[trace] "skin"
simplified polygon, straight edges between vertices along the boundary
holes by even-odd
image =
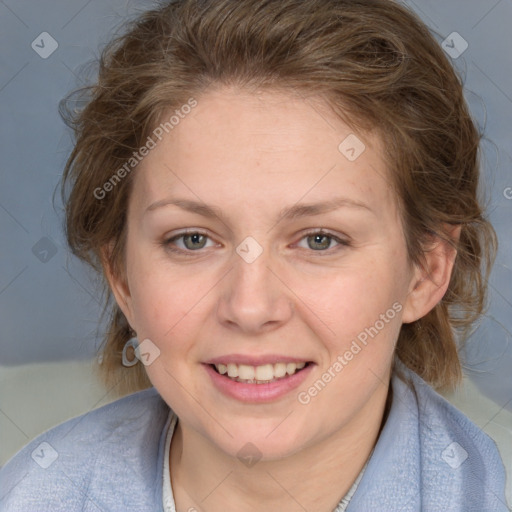
[[[117,301],[141,341],[148,337],[161,353],[146,369],[150,380],[179,418],[170,453],[171,480],[178,510],[232,511],[236,510],[331,511],[352,485],[378,439],[389,384],[392,356],[401,324],[424,316],[441,299],[447,288],[454,258],[453,251],[439,241],[427,255],[428,273],[408,261],[403,230],[384,160],[381,140],[376,133],[357,134],[367,149],[352,163],[337,148],[353,130],[334,116],[320,98],[304,98],[284,92],[268,91],[256,94],[223,87],[199,96],[197,106],[146,156],[137,169],[129,205],[125,271],[121,277],[106,271]],[[214,387],[202,364],[210,358],[231,354],[284,354],[315,363],[305,383],[285,396],[266,404],[244,403],[224,395]],[[397,301],[403,307],[307,406],[298,402],[297,393],[308,389],[347,349],[360,332],[372,325]],[[280,210],[298,203],[323,203],[336,197],[364,203],[367,207],[344,206],[332,212],[280,221]],[[207,218],[170,204],[144,213],[150,204],[172,198],[182,198],[219,207],[223,217]],[[252,264],[241,258],[235,248],[249,235],[264,249]],[[263,456],[257,464],[247,468],[236,455],[247,442],[252,442]],[[178,238],[167,246],[162,243],[186,229],[205,231],[207,239]],[[333,239],[308,239],[306,231],[322,228],[349,244],[339,244]]]

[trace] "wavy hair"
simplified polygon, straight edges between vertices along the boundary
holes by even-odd
[[[144,13],[128,23],[124,34],[112,40],[101,53],[97,83],[87,88],[87,105],[67,119],[75,131],[76,143],[64,170],[61,192],[65,203],[65,231],[72,253],[93,267],[101,276],[105,294],[105,313],[109,312],[109,324],[102,349],[99,372],[106,386],[118,385],[121,394],[152,386],[141,364],[128,368],[121,363],[122,349],[131,336],[131,328],[108,288],[103,265],[107,263],[116,275],[123,275],[127,208],[136,167],[101,200],[95,194],[144,143],[165,114],[213,88],[232,84],[250,91],[264,88],[317,95],[325,99],[337,115],[355,129],[375,130],[385,143],[386,159],[399,206],[410,260],[421,265],[426,246],[433,233],[455,245],[457,254],[448,290],[442,300],[424,317],[410,324],[402,324],[394,356],[436,388],[452,388],[462,378],[458,349],[485,308],[488,277],[496,250],[496,234],[486,218],[478,195],[480,137],[463,98],[463,83],[432,33],[414,13],[392,0],[176,0]],[[447,227],[461,225],[460,240],[450,240]],[[108,245],[112,248],[107,262],[101,260],[101,250]]]

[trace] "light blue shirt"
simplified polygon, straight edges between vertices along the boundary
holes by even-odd
[[[40,435],[21,450],[0,470],[0,512],[160,512],[164,510],[163,496],[164,466],[168,428],[174,416],[154,387],[133,394],[61,424]],[[406,385],[395,373],[392,378],[393,399],[389,415],[360,482],[347,508],[347,512],[508,512],[505,497],[505,471],[495,443],[473,423],[416,375],[400,365],[411,380],[411,385]]]

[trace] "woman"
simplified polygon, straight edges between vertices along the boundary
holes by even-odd
[[[406,9],[389,0],[179,0],[142,15],[103,53],[98,84],[91,88],[88,106],[76,118],[76,145],[65,170],[63,184],[72,186],[67,202],[67,239],[73,252],[104,275],[112,301],[111,325],[102,354],[101,373],[108,387],[123,381],[129,396],[51,429],[20,451],[2,470],[3,510],[330,511],[506,511],[503,464],[492,440],[433,390],[454,387],[462,374],[456,346],[482,311],[496,237],[477,200],[479,136],[465,105],[461,83],[440,47],[419,20]]]

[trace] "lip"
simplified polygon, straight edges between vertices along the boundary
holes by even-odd
[[[262,384],[251,384],[234,381],[227,377],[218,373],[210,364],[221,364],[219,363],[203,363],[203,366],[210,377],[215,388],[228,397],[246,403],[266,403],[278,400],[290,393],[301,385],[311,372],[315,364],[310,362],[310,364],[294,374],[275,381],[270,383]],[[293,362],[298,360],[287,358],[281,358],[275,362],[288,360],[288,362]],[[244,359],[254,361],[255,357]],[[269,358],[263,360],[269,362]]]
[[[241,364],[251,366],[259,366],[267,364],[288,363],[312,362],[311,360],[300,358],[293,358],[293,357],[276,354],[260,355],[260,356],[237,354],[228,355],[217,357],[204,362],[204,364],[210,365],[213,364]]]

